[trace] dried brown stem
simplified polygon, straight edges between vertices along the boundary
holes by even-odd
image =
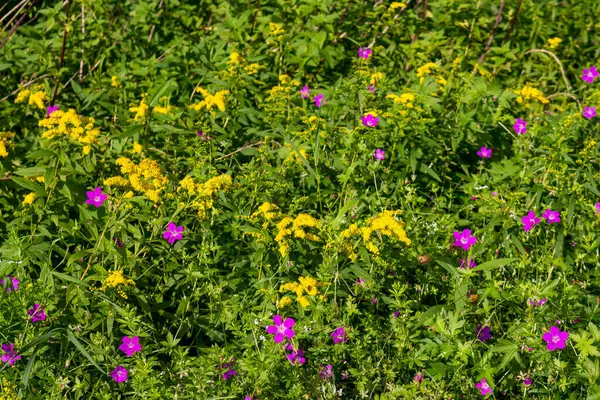
[[[66,46],[68,34],[67,26],[68,22],[70,5],[71,4],[69,0],[65,0],[66,6],[66,19],[65,28],[63,34],[62,47],[61,52],[58,69],[58,75],[55,81],[55,87],[52,99],[51,100],[50,105],[54,105],[54,102],[56,98],[58,91],[60,72],[64,62],[64,57]]]
[[[252,19],[251,24],[251,28],[249,36],[252,37],[255,27],[258,14],[260,6],[260,0],[256,0],[255,4],[255,8]],[[211,16],[212,18],[212,13]]]
[[[481,64],[484,60],[490,48],[496,33],[498,27],[502,19],[502,14],[505,4],[506,0],[501,0],[501,2],[493,29],[485,48],[484,51],[480,57],[477,64]]]
[[[32,0],[27,10],[21,17],[14,26],[3,41],[0,44],[0,49],[4,46],[14,33],[27,15],[33,6],[37,1],[38,0]]]
[[[506,35],[502,43],[506,43],[509,39],[511,35],[513,29],[515,25],[523,2],[523,0],[520,0],[515,12],[509,23],[509,27]]]

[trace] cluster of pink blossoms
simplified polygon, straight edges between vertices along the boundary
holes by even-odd
[[[531,211],[521,219],[524,226],[524,231],[529,231],[536,225],[540,223],[540,220],[532,209]],[[545,219],[549,224],[555,223],[559,223],[561,221],[560,216],[560,211],[553,211],[548,209],[543,213],[541,217]]]

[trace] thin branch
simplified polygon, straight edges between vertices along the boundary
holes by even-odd
[[[252,19],[251,24],[251,28],[249,36],[252,37],[255,26],[260,5],[260,0],[256,0],[255,4],[255,8]],[[212,13],[211,16],[212,18]]]
[[[0,17],[0,22],[1,22],[6,18],[12,14],[16,9],[20,7],[20,8],[15,14],[15,15],[19,15],[18,14],[26,4],[27,2],[27,0],[22,0],[21,2],[14,7],[6,14],[1,18]],[[15,18],[13,17],[6,26],[7,26],[11,23],[10,22]],[[7,2],[2,8],[6,7],[8,4]]]
[[[156,25],[154,23],[151,28],[147,43],[149,44],[151,42]],[[160,0],[162,1],[159,4],[159,10],[156,14],[156,16],[157,18],[163,5],[164,0]]]
[[[1,99],[0,98],[0,103],[4,101],[8,98],[12,96],[24,88],[29,86],[33,84],[35,82],[46,77],[48,77],[48,75],[43,75],[30,81],[22,85],[18,88],[16,89],[12,92]]]
[[[57,77],[55,81],[55,89],[51,100],[50,105],[54,105],[55,100],[58,92],[59,81],[60,75],[60,71],[63,65],[68,32],[67,27],[69,15],[70,4],[71,4],[69,0],[65,0],[66,6],[66,17],[65,28],[63,34],[62,47],[61,52],[58,69],[58,73]]]
[[[515,12],[509,23],[509,27],[506,35],[502,43],[506,43],[509,39],[511,35],[513,29],[515,25],[523,2],[523,0],[520,0]]]
[[[345,8],[340,15],[340,17],[336,25],[337,27],[342,22],[352,3],[352,1],[348,1],[348,3]]]
[[[255,147],[255,146],[264,144],[262,141],[261,142],[257,142],[252,144],[246,145],[232,152],[221,157],[215,159],[215,161],[218,161],[224,159],[242,151],[248,148],[250,148]]]
[[[566,76],[563,66],[561,62],[556,55],[551,52],[547,50],[541,49],[533,49],[528,51],[523,54],[524,55],[531,53],[540,53],[538,52],[549,54],[558,63],[562,76],[567,88],[567,92],[571,90],[571,86]]]
[[[573,94],[561,92],[557,92],[559,93],[555,93],[546,97],[549,100],[555,97],[560,96],[568,97],[576,101],[579,107],[581,113],[582,111],[583,113],[582,105],[579,99],[575,96]]]
[[[27,10],[21,17],[14,26],[6,37],[0,44],[0,49],[4,46],[11,37],[22,22],[29,12],[33,6],[37,1],[38,0],[32,0]]]
[[[478,64],[481,64],[484,60],[490,48],[494,38],[497,29],[502,19],[502,14],[505,4],[506,0],[501,0],[501,2],[493,29],[489,39],[483,52],[478,61]]]

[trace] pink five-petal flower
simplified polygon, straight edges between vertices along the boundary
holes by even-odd
[[[595,107],[584,107],[583,117],[590,119],[597,116],[596,109]]]
[[[368,59],[370,56],[372,52],[372,50],[366,47],[362,47],[358,49],[358,52],[359,58]]]
[[[8,281],[7,284],[7,293],[11,293],[12,290],[13,290],[16,291],[19,289],[20,280],[11,276],[7,276],[5,279]],[[5,280],[3,279],[1,280],[0,281],[0,286],[4,286]],[[12,289],[11,289],[11,282],[12,284]]]
[[[332,332],[330,334],[333,339],[334,343],[334,344],[341,343],[339,342],[344,343],[348,341],[345,330],[343,327],[338,327],[337,329]]]
[[[513,126],[514,129],[517,134],[523,134],[527,132],[527,122],[519,118],[518,117],[515,121],[515,123]]]
[[[369,113],[361,118],[363,125],[367,127],[376,127],[378,124],[379,118],[376,117]]]
[[[492,149],[489,149],[485,147],[483,147],[476,153],[479,157],[484,158],[491,158],[492,153]]]
[[[31,318],[32,323],[33,323],[46,320],[46,315],[43,308],[42,308],[40,304],[35,303],[33,307],[28,310],[28,314]]]
[[[275,315],[273,318],[274,325],[267,326],[267,333],[274,335],[274,339],[275,343],[281,343],[285,337],[290,338],[294,337],[295,333],[291,328],[295,325],[295,321],[291,318],[287,318],[284,322],[280,315]]]
[[[88,198],[86,201],[86,204],[90,204],[95,206],[97,207],[101,207],[104,202],[107,198],[107,195],[103,193],[101,188],[100,187],[96,187],[93,191],[87,191],[86,194]]]
[[[164,239],[168,240],[169,244],[173,244],[175,241],[180,240],[182,239],[182,235],[184,230],[184,226],[177,226],[174,222],[170,222],[167,227],[167,229],[163,234]]]
[[[309,97],[310,93],[310,90],[308,86],[306,85],[299,91],[300,93],[301,98],[305,99]]]
[[[489,394],[492,394],[492,390],[488,383],[487,383],[486,379],[483,379],[476,384],[476,388],[480,390],[480,394],[483,396],[485,396]]]
[[[47,112],[46,117],[52,116],[51,115],[55,112],[59,110],[59,109],[58,105],[53,105],[55,106],[48,106],[47,108]]]
[[[2,362],[7,363],[9,367],[10,366],[14,365],[17,361],[21,359],[21,356],[20,356],[15,348],[15,344],[13,343],[11,344],[2,344],[1,347],[2,350],[5,354],[2,355],[1,360]]]
[[[583,80],[589,83],[593,83],[596,77],[598,77],[598,72],[595,66],[592,66],[588,69],[583,69],[582,74],[582,80]]]
[[[533,226],[539,224],[540,220],[540,219],[536,217],[535,212],[531,210],[528,214],[521,218],[524,225],[524,230],[527,231],[532,230]]]
[[[122,351],[129,357],[138,352],[141,351],[142,347],[139,343],[139,337],[137,336],[130,338],[128,336],[124,336],[122,339],[122,343],[119,348]]]
[[[113,380],[117,383],[121,383],[127,381],[128,376],[128,372],[125,368],[120,365],[118,365],[114,370],[110,372],[110,375]]]
[[[323,94],[319,94],[313,98],[314,101],[316,106],[319,107],[324,106],[326,103],[326,99],[325,99]]]
[[[542,218],[546,219],[548,223],[559,223],[561,219],[560,218],[560,212],[558,211],[547,210],[542,214]]]
[[[600,203],[596,203],[595,206],[595,214],[600,214]]]
[[[374,159],[377,161],[381,161],[385,159],[385,151],[381,149],[376,149],[376,150],[373,154]]]
[[[552,326],[549,331],[543,334],[542,338],[547,344],[547,348],[549,351],[553,351],[557,349],[564,349],[566,345],[566,341],[568,338],[568,332],[564,331],[560,331],[559,327]]]
[[[375,90],[375,86],[373,85],[368,85],[366,89],[372,93],[374,94]]]
[[[476,237],[471,235],[471,231],[468,229],[464,229],[462,232],[456,231],[453,234],[455,241],[454,246],[463,248],[463,249],[468,251],[470,247],[474,245],[477,241]]]

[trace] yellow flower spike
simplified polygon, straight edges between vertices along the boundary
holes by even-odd
[[[145,97],[143,97],[140,102],[140,104],[136,107],[130,107],[129,110],[130,112],[135,113],[134,120],[135,121],[143,120],[147,114],[149,107],[146,101]]]
[[[23,206],[31,205],[34,201],[36,197],[34,192],[32,192],[25,196],[25,197],[22,203]]]
[[[547,43],[551,49],[555,49],[562,43],[562,39],[561,39],[557,37],[553,37],[555,38],[548,39]]]

